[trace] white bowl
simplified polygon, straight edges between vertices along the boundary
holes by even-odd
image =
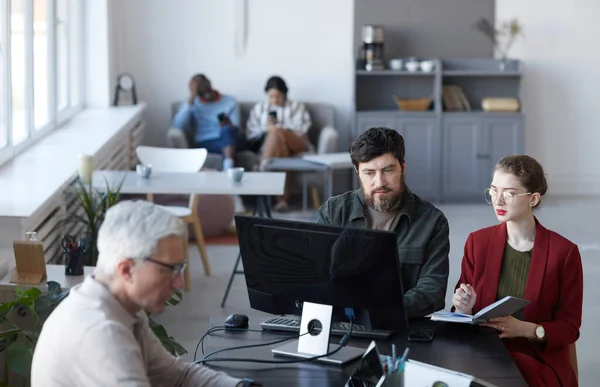
[[[428,60],[426,61],[422,61],[420,65],[421,66],[421,70],[425,72],[431,72],[433,71],[435,67],[435,63],[432,61]]]
[[[403,64],[403,60],[401,59],[391,59],[389,62],[389,66],[391,70],[402,70]]]
[[[406,63],[405,64],[406,69],[410,72],[415,72],[419,71],[420,67],[420,63],[415,61],[411,61]]]

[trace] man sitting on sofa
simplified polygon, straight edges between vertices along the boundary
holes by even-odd
[[[237,101],[231,96],[223,94],[212,88],[210,80],[202,74],[195,74],[189,82],[190,94],[188,100],[184,102],[173,120],[173,128],[168,134],[169,147],[184,148],[188,146],[184,132],[190,124],[193,131],[193,143],[189,147],[197,148],[206,148],[208,152],[222,154],[224,158],[223,165],[223,170],[232,167],[236,149],[240,146],[243,139],[241,132],[238,128],[240,119],[240,114]]]

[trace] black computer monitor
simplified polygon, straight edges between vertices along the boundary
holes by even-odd
[[[343,308],[353,308],[357,318],[356,323],[374,329],[401,331],[409,327],[403,301],[404,294],[399,268],[395,232],[326,225],[304,222],[236,215],[235,221],[250,303],[253,309],[279,315],[301,315],[303,301],[334,306],[334,321],[346,320]]]

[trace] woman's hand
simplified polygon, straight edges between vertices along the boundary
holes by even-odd
[[[472,314],[472,310],[474,306],[477,297],[476,293],[474,289],[471,285],[467,284],[461,284],[459,288],[457,288],[454,294],[452,299],[453,305],[458,313],[468,314]]]
[[[193,104],[195,99],[198,94],[198,89],[199,79],[195,77],[194,77],[190,80],[189,84],[190,96],[187,102],[191,105]]]
[[[499,337],[502,339],[507,338],[517,338],[522,337],[530,339],[535,339],[535,333],[536,325],[530,322],[522,321],[511,316],[506,316],[504,317],[492,318],[486,323],[479,324],[482,326],[495,329],[500,333]]]

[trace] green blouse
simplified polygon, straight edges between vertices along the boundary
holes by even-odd
[[[509,296],[524,298],[524,296],[531,259],[532,250],[522,252],[516,250],[506,242],[496,296],[496,300]],[[523,320],[523,310],[521,309],[513,314],[513,317]]]

